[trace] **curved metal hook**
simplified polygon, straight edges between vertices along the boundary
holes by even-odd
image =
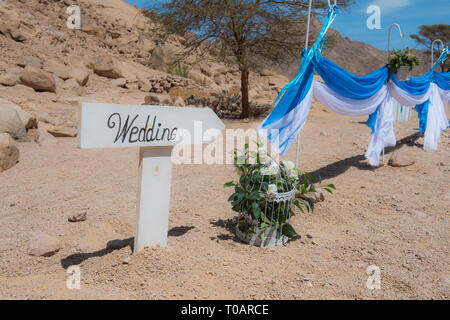
[[[443,51],[445,47],[443,41],[440,39],[436,39],[432,42],[431,49],[431,64],[433,67],[434,61],[434,46],[435,42],[440,42],[442,49]],[[439,45],[438,48],[439,50]]]
[[[388,36],[387,52],[388,62],[389,64],[389,60],[390,44],[390,36],[392,28],[392,27],[396,26],[397,27],[401,38],[403,38],[406,34],[406,32],[402,34],[401,29],[399,25],[400,24],[394,23],[389,27]]]

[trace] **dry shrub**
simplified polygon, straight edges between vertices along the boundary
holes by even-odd
[[[228,94],[232,95],[237,94],[241,94],[241,89],[237,87],[234,87],[228,90]]]
[[[196,89],[187,88],[179,87],[174,87],[169,90],[169,95],[172,97],[176,97],[178,96],[184,98],[182,99],[186,99],[192,96],[200,97],[204,98],[208,98],[212,95],[210,93]]]

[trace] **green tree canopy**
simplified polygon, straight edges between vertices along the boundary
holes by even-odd
[[[411,35],[411,38],[415,40],[418,44],[424,46],[431,53],[431,47],[434,40],[439,39],[443,41],[444,45],[448,45],[450,40],[450,25],[446,24],[438,24],[434,25],[421,25],[419,31],[419,35],[415,34]],[[441,64],[441,71],[446,72],[450,71],[450,65],[449,59],[443,64]],[[437,45],[435,42],[435,48],[434,52],[435,60],[439,57],[441,51],[437,50],[436,51]]]
[[[168,31],[182,33],[191,32],[195,33],[196,37],[188,37],[186,47],[188,51],[199,50],[213,52],[215,56],[224,62],[238,67],[241,73],[242,117],[247,118],[251,114],[248,94],[249,86],[248,79],[250,70],[259,67],[263,64],[280,62],[290,57],[297,56],[304,45],[306,26],[304,18],[308,10],[309,0],[170,0],[157,9],[162,23]],[[327,0],[315,0],[312,7],[313,13],[324,14],[328,5]],[[342,0],[338,3],[341,8],[347,6],[351,0]]]

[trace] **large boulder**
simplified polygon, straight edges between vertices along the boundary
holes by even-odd
[[[14,166],[19,160],[19,152],[18,143],[12,139],[8,133],[0,133],[0,172],[7,170]]]
[[[27,86],[32,88],[37,91],[43,91],[56,92],[56,82],[53,76],[49,73],[40,69],[34,67],[28,66],[20,73],[20,79],[23,84]]]
[[[103,55],[95,58],[93,65],[93,69],[96,74],[109,78],[115,79],[122,78],[123,76],[121,65],[120,61],[114,57],[107,55]]]
[[[35,231],[31,236],[29,240],[27,252],[29,255],[36,256],[41,256],[48,257],[53,255],[60,250],[61,246],[59,239],[57,237],[51,236],[45,233],[40,231]]]
[[[21,141],[27,141],[27,135],[25,127],[18,113],[15,109],[8,106],[0,105],[0,133],[7,133],[11,135],[15,139]]]
[[[405,147],[407,146],[402,146],[402,147],[394,151],[390,158],[388,163],[390,166],[397,167],[403,167],[411,165],[415,163],[415,159],[413,155],[412,154],[411,148]]]
[[[16,104],[9,101],[5,99],[0,98],[0,106],[8,107],[13,109],[16,110],[25,128],[28,129],[35,127],[36,123],[36,117],[25,111],[19,106]]]

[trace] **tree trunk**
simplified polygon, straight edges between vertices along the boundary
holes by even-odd
[[[246,68],[241,70],[241,87],[242,105],[242,109],[241,118],[249,118],[250,114],[249,95],[248,97],[249,87],[249,70]]]

